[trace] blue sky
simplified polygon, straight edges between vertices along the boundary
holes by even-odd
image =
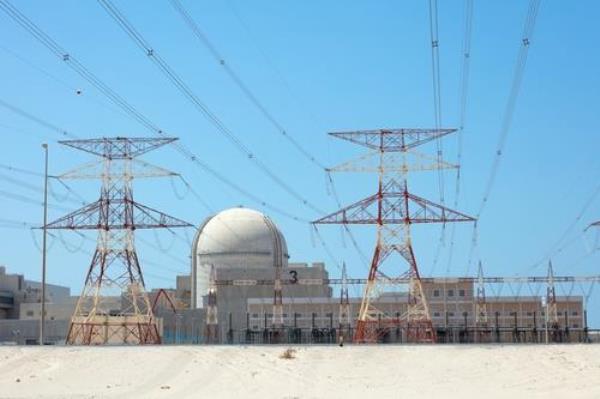
[[[182,3],[231,66],[290,134],[324,164],[334,165],[359,154],[362,149],[326,136],[329,131],[386,127],[434,127],[428,6],[426,1],[397,2],[233,1]],[[598,137],[600,92],[600,58],[596,52],[600,6],[594,1],[542,1],[519,98],[496,182],[479,224],[479,239],[473,259],[482,261],[487,275],[543,275],[546,268],[531,266],[551,254],[557,275],[597,275],[599,257],[593,250],[596,232],[581,233],[589,222],[600,219],[600,201],[592,196],[599,183]],[[17,1],[13,4],[132,105],[167,132],[177,137],[212,167],[253,194],[297,216],[312,220],[319,216],[276,185],[244,158],[158,71],[95,1]],[[327,194],[324,172],[303,158],[251,104],[179,18],[168,1],[134,2],[114,1],[128,19],[219,118],[273,171],[324,212],[336,210],[335,200]],[[0,99],[82,137],[152,134],[123,113],[4,14],[0,12]],[[511,82],[527,8],[526,1],[475,1],[468,97],[464,134],[460,211],[476,214],[489,175]],[[182,174],[214,210],[241,205],[266,211],[284,231],[293,261],[326,261],[333,276],[340,274],[318,242],[313,246],[308,226],[264,209],[195,167],[169,147],[149,155],[144,159]],[[59,173],[91,159],[59,146],[57,133],[0,107],[1,164],[36,170],[42,170],[41,142],[50,141],[51,173]],[[439,5],[442,125],[456,128],[459,121],[459,91],[463,29],[463,1],[443,1]],[[473,228],[457,225],[451,264],[449,238],[433,266],[441,229],[437,226],[416,226],[414,244],[422,275],[462,275],[466,274]],[[187,271],[189,246],[165,232],[158,236],[146,231],[137,244],[150,287],[174,285],[174,274]],[[179,200],[168,180],[138,183],[136,199],[198,225],[210,212],[190,194]],[[0,229],[0,263],[30,278],[39,278],[40,255],[28,229]],[[90,255],[69,252],[58,239],[50,252],[49,281],[80,289]],[[338,227],[319,228],[338,262],[346,261],[351,276],[366,276],[366,268]],[[375,192],[375,176],[338,175],[334,177],[343,203],[350,203]],[[40,223],[41,207],[0,196],[0,218]],[[417,195],[439,200],[435,172],[412,176],[411,186]],[[375,230],[360,226],[354,230],[362,250],[370,257]],[[0,190],[41,199],[40,193],[0,178]],[[98,197],[96,183],[73,183],[73,187],[89,201]],[[444,141],[444,157],[451,162],[457,158],[456,136]],[[64,200],[64,192],[58,185],[50,202],[74,209],[78,204]],[[446,173],[447,203],[452,204],[455,176]],[[40,178],[0,172],[41,187]],[[65,232],[62,237],[76,250],[80,237]],[[183,195],[186,189],[175,181],[176,190]],[[51,220],[64,212],[52,208]],[[92,242],[83,242],[83,250],[91,251]],[[171,247],[167,255],[155,247]],[[599,323],[600,315],[592,314],[592,322]],[[590,206],[576,219],[591,197]],[[571,244],[555,255],[564,242]],[[434,145],[423,149],[433,154]]]

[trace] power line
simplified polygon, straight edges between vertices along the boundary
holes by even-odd
[[[431,61],[432,79],[433,97],[434,119],[435,128],[440,130],[442,123],[441,86],[439,47],[439,42],[438,5],[437,0],[429,0],[429,18],[431,49]],[[441,226],[440,236],[432,264],[431,273],[434,271],[438,262],[445,239],[445,222]],[[440,168],[438,171],[438,185],[440,200],[440,204],[444,207],[445,201],[445,194],[444,171]],[[438,164],[443,163],[443,143],[441,139],[437,137],[436,141],[436,155]]]
[[[599,194],[600,194],[600,184],[593,191],[588,199],[584,203],[581,209],[573,220],[569,224],[563,233],[551,248],[547,251],[546,255],[530,266],[528,270],[533,270],[546,262],[547,260],[561,252],[582,236],[583,232],[581,232],[571,240],[565,242],[565,240],[581,220]]]
[[[91,97],[89,97],[83,93],[81,89],[74,86],[62,79],[49,72],[43,68],[35,64],[35,63],[14,51],[4,46],[0,45],[0,50],[1,50],[10,55],[22,63],[35,70],[67,89],[74,93],[107,109],[122,116],[127,116],[120,111],[112,107],[98,99]]]
[[[19,202],[26,203],[39,206],[43,206],[43,203],[38,200],[23,195],[10,192],[4,190],[0,190],[0,196],[14,200]],[[48,204],[48,207],[58,210],[65,211],[69,212],[71,209],[64,207],[60,205],[52,204]]]
[[[497,146],[490,172],[476,217],[479,222],[482,213],[489,200],[489,197],[495,181],[502,157],[508,134],[511,126],[514,113],[524,74],[529,49],[533,34],[541,0],[530,0],[528,10],[521,37],[521,43],[518,54],[509,95],[505,109]],[[472,245],[476,245],[477,241],[477,225],[474,225]],[[473,248],[471,248],[467,266],[468,269],[472,263]]]
[[[483,195],[481,204],[477,213],[477,219],[479,219],[489,199],[490,194],[496,178],[508,134],[511,126],[514,113],[523,78],[529,50],[534,31],[537,16],[541,0],[530,0],[527,16],[524,26],[518,55],[510,91],[504,114],[502,125],[500,131],[499,138],[489,177]]]
[[[471,53],[472,22],[473,18],[473,0],[465,0],[464,5],[464,30],[462,48],[462,59],[460,77],[459,100],[459,126],[457,134],[457,162],[455,189],[453,207],[457,209],[460,201],[462,165],[463,132],[465,127],[467,104]],[[454,223],[451,228],[449,254],[446,272],[448,275],[453,259],[455,240],[456,226]]]
[[[437,0],[429,0],[429,10],[430,32],[431,45],[432,73],[433,98],[434,106],[434,116],[436,129],[440,129],[442,124],[441,86],[439,48],[438,21],[438,7]],[[444,176],[441,168],[438,172],[438,182],[440,193],[440,203],[444,206],[445,197]],[[438,163],[442,163],[443,151],[443,147],[442,140],[436,138],[437,156]]]
[[[171,4],[186,24],[200,41],[209,51],[214,60],[223,68],[226,73],[251,102],[275,128],[281,134],[307,159],[321,169],[326,170],[325,166],[299,144],[288,132],[274,116],[260,101],[252,91],[242,80],[237,72],[232,68],[212,42],[208,38],[191,16],[181,4],[180,0],[170,0]],[[353,245],[363,260],[366,266],[367,261],[366,258],[358,246],[354,237],[348,228],[344,226],[350,237]],[[341,204],[336,193],[336,200],[341,208]],[[329,174],[328,175],[333,188],[334,184]]]
[[[74,138],[78,138],[77,136],[48,122],[29,113],[25,111],[20,108],[0,99],[0,106],[1,106],[21,116],[47,128],[56,132],[65,137]],[[4,4],[0,3],[0,7]]]
[[[252,43],[262,57],[265,62],[265,65],[270,68],[272,72],[271,76],[276,76],[283,88],[291,99],[295,102],[297,106],[303,110],[307,119],[312,123],[316,130],[320,130],[319,125],[322,124],[322,121],[317,122],[317,118],[313,112],[308,108],[306,102],[302,101],[292,89],[286,78],[283,75],[272,59],[260,45],[257,39],[237,9],[233,1],[229,0],[227,3],[236,19],[245,32],[245,36],[247,39],[251,39]]]
[[[321,169],[325,169],[325,166],[317,160],[315,156],[310,153],[293,137],[289,134],[289,130],[284,127],[264,105],[230,65],[210,40],[183,6],[179,0],[170,0],[170,3],[185,23],[199,40],[209,51],[214,60],[220,65],[229,77],[244,94],[248,99],[283,137],[294,146],[297,151],[303,155],[303,157]]]
[[[143,52],[161,71],[167,78],[194,106],[205,118],[215,126],[219,133],[228,139],[236,148],[240,153],[248,158],[252,162],[275,183],[297,200],[317,213],[322,214],[323,212],[294,189],[275,173],[251,151],[251,149],[238,138],[224,123],[217,115],[208,108],[184,81],[173,69],[150,45],[145,39],[131,24],[110,0],[97,0],[110,16],[124,31],[130,38]]]
[[[103,94],[112,102],[124,111],[127,115],[150,131],[162,137],[166,133],[113,90],[64,49],[10,3],[6,0],[0,0],[0,7],[16,22],[28,32],[51,52]],[[249,199],[272,211],[295,221],[303,221],[304,219],[298,217],[271,204],[245,190],[222,175],[202,161],[199,157],[179,142],[175,142],[171,145],[182,155],[198,167],[224,184],[232,188],[239,193]],[[25,114],[30,118],[44,125],[44,120]]]

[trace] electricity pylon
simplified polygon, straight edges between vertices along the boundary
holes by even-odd
[[[378,292],[378,282],[382,276],[381,267],[385,260],[393,253],[399,254],[408,264],[408,270],[402,275],[409,278],[408,301],[407,312],[401,318],[405,323],[408,342],[435,342],[436,338],[432,325],[428,302],[424,292],[419,271],[411,242],[411,225],[417,223],[441,223],[475,221],[474,218],[450,209],[410,193],[408,189],[408,172],[413,171],[425,171],[452,168],[456,166],[416,152],[414,148],[456,131],[456,129],[381,129],[375,130],[329,133],[331,136],[369,148],[370,152],[354,161],[347,162],[328,171],[359,172],[376,172],[378,176],[378,190],[375,194],[313,222],[315,224],[372,224],[377,226],[377,237],[369,273],[362,300],[354,338],[354,342],[377,342],[382,321],[400,323],[374,307],[372,303]]]
[[[72,317],[66,340],[67,344],[85,345],[104,344],[158,344],[161,340],[146,289],[142,272],[134,244],[134,232],[138,229],[151,229],[181,227],[191,227],[190,224],[138,203],[133,198],[132,183],[135,178],[148,177],[171,176],[175,173],[139,161],[134,158],[176,140],[175,138],[132,138],[118,137],[93,139],[60,141],[61,144],[101,157],[101,161],[85,165],[82,169],[70,171],[59,178],[80,179],[98,178],[102,180],[100,199],[46,225],[47,229],[86,230],[98,230],[97,245],[88,271],[83,289]]]
[[[216,277],[216,270],[213,264],[211,266],[207,299],[206,322],[205,338],[207,343],[219,343],[218,324],[217,292]]]
[[[349,332],[351,327],[351,317],[352,317],[349,299],[348,284],[346,266],[344,261],[342,269],[342,281],[340,289],[340,302],[338,318],[339,318],[339,332],[342,336],[345,332]]]
[[[481,342],[488,331],[488,319],[487,304],[485,290],[485,285],[481,260],[479,262],[478,269],[478,273],[476,285],[475,317],[475,339]]]
[[[554,342],[558,342],[560,339],[559,323],[556,297],[555,288],[554,276],[552,263],[553,262],[549,261],[548,266],[547,284],[546,303],[546,319],[547,329],[549,329]]]

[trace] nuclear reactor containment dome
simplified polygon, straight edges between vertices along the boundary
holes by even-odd
[[[277,266],[287,267],[289,258],[285,238],[271,219],[260,212],[245,208],[230,208],[206,219],[197,231],[192,247],[192,270],[191,275],[192,307],[202,307],[202,296],[206,295],[211,265],[215,267],[217,271],[224,268],[237,268],[258,269],[273,268]]]

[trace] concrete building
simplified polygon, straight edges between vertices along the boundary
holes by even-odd
[[[0,266],[0,342],[12,342],[20,344],[34,344],[38,342],[39,336],[39,321],[41,314],[41,283],[24,279],[24,275],[7,273],[5,266]],[[68,327],[68,321],[72,314],[76,297],[70,296],[70,288],[51,284],[46,284],[46,293],[47,308],[46,315],[47,319],[46,332],[47,342],[52,343],[63,341]]]

